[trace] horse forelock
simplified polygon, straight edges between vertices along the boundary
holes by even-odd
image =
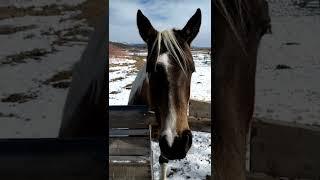
[[[247,0],[216,0],[215,2],[216,8],[225,19],[229,25],[233,33],[244,53],[247,53],[246,46],[246,42],[249,37],[247,33],[249,29],[247,25],[262,26],[258,23],[267,23],[265,22],[260,22],[262,17],[263,21],[265,21],[267,17],[270,20],[268,13],[268,5],[267,1],[263,0],[257,0],[253,1]],[[271,27],[270,22],[266,26],[270,28],[267,31],[271,32]]]
[[[245,43],[246,39],[246,35],[245,37],[244,35],[247,30],[247,21],[251,19],[252,15],[249,11],[249,5],[247,1],[248,0],[233,0],[229,1],[223,0],[216,0],[215,2],[217,9],[225,19],[226,21],[229,25],[237,41],[244,52],[246,53]]]
[[[179,42],[173,30],[163,30],[165,31],[158,32],[157,36],[152,46],[151,51],[152,52],[156,51],[156,59],[153,67],[155,72],[156,70],[156,65],[159,60],[159,58],[163,49],[161,48],[166,48],[166,53],[170,55],[174,61],[178,64],[180,68],[187,77],[188,72],[190,74],[190,70],[194,69],[192,62],[192,55],[190,59],[186,51],[190,50],[189,49],[183,48]],[[182,45],[185,46],[186,44]]]

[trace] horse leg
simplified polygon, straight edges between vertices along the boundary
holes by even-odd
[[[161,155],[160,155],[159,159],[160,167],[160,180],[166,180],[167,178],[166,179],[167,175],[166,177],[167,172],[167,168],[168,160]]]

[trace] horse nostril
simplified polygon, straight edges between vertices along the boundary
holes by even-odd
[[[167,153],[168,152],[170,148],[166,138],[166,135],[162,136],[160,136],[159,140],[159,144],[161,152],[163,152]]]
[[[171,160],[178,159],[182,159],[186,157],[186,155],[190,148],[192,144],[192,134],[190,130],[185,130],[179,137],[175,137],[173,141],[172,146],[169,146],[166,135],[161,136],[159,139],[159,144],[161,152],[161,156],[162,155],[168,159]]]
[[[182,135],[182,141],[184,145],[184,149],[185,153],[187,153],[191,147],[192,143],[192,134],[190,130],[187,130],[183,132]]]

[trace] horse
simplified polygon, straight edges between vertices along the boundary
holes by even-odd
[[[160,179],[166,179],[167,164],[169,160],[184,159],[192,144],[192,134],[188,122],[188,113],[190,93],[190,86],[192,73],[196,70],[191,52],[191,43],[195,38],[200,30],[201,20],[201,10],[198,8],[195,13],[181,30],[174,29],[166,30],[160,32],[154,29],[148,18],[144,16],[140,9],[137,12],[137,26],[141,37],[147,45],[148,52],[146,62],[143,67],[139,72],[133,83],[129,98],[128,105],[146,105],[155,112],[156,119],[160,129],[159,142],[161,153],[159,160],[161,167]]]
[[[214,88],[213,101],[213,120],[212,124],[213,132],[213,169],[214,179],[219,180],[231,179],[246,180],[246,147],[249,138],[253,112],[254,108],[255,86],[255,78],[258,48],[261,40],[264,34],[271,33],[271,23],[268,7],[266,0],[233,0],[229,1],[225,0],[216,0],[214,4],[215,40],[214,48],[216,57],[213,63],[213,84]]]
[[[72,73],[72,80],[65,103],[58,137],[61,138],[85,138],[94,137],[103,138],[107,137],[107,131],[108,123],[106,110],[107,106],[106,93],[107,89],[106,76],[107,56],[106,46],[107,44],[107,27],[105,24],[106,19],[104,15],[101,15],[97,20],[98,23],[95,25],[95,29],[85,50],[82,55],[80,60],[75,64]]]

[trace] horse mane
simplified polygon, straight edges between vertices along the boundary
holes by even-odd
[[[217,9],[224,17],[229,25],[236,38],[245,52],[246,52],[245,47],[245,40],[243,36],[240,35],[247,31],[246,27],[245,16],[249,17],[248,7],[248,3],[244,0],[231,0],[226,2],[228,2],[230,6],[235,7],[231,10],[230,11],[231,8],[227,6],[225,2],[227,0],[217,0],[213,2],[215,2]],[[238,26],[236,26],[236,21],[240,19]]]
[[[158,32],[156,40],[155,40],[151,51],[153,51],[156,45],[157,51],[157,61],[158,59],[160,54],[161,48],[162,41],[163,43],[168,52],[179,65],[186,76],[188,74],[185,72],[189,71],[188,64],[187,65],[188,61],[187,56],[182,47],[180,46],[178,41],[173,31],[174,30],[163,30],[165,31]]]

